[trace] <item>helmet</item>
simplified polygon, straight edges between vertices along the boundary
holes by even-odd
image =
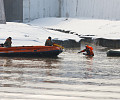
[[[94,49],[90,46],[86,45],[86,48],[88,48],[92,50]]]
[[[87,45],[84,47],[89,48],[89,46]]]
[[[51,40],[51,37],[49,37],[47,38]]]
[[[7,38],[11,39],[13,38],[9,37]]]

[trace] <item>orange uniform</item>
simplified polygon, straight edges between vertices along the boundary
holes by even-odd
[[[49,39],[47,39],[45,43],[45,46],[53,46],[53,42]]]
[[[94,56],[93,49],[92,47],[87,45],[86,47],[87,48],[83,50],[78,53],[82,52],[86,52],[86,54],[84,55]]]
[[[7,38],[4,44],[5,47],[11,47],[12,42],[11,39],[13,38],[10,37],[8,38]]]

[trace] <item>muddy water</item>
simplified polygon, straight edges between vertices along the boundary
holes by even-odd
[[[66,49],[63,53],[58,56],[58,58],[0,58],[0,100],[120,100],[120,57],[107,57],[106,54],[106,49],[104,48],[98,47],[94,47],[94,51],[95,55],[94,57],[87,57],[81,54],[76,54],[79,50],[79,48],[75,49]]]

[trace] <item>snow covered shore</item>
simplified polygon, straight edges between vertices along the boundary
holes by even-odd
[[[0,24],[0,32],[1,36],[0,39],[0,43],[3,43],[7,37],[12,37],[13,41],[12,45],[14,46],[37,45],[44,45],[44,43],[48,36],[50,36],[53,38],[51,39],[61,40],[65,40],[72,39],[78,42],[82,39],[80,38],[79,37],[79,36],[72,34],[61,33],[61,32],[50,30],[45,29],[47,28],[60,29],[64,30],[68,30],[72,32],[74,32],[81,36],[88,36],[88,37],[92,35],[92,38],[98,38],[115,39],[113,40],[119,39],[120,35],[120,21],[101,20],[86,19],[80,18],[82,19],[75,18],[71,18],[67,20],[65,19],[67,18],[40,18],[42,19],[37,19],[29,23],[23,23],[7,22],[7,24]]]

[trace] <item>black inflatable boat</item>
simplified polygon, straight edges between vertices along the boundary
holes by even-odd
[[[107,56],[120,57],[120,49],[112,49],[110,50],[107,51]]]

